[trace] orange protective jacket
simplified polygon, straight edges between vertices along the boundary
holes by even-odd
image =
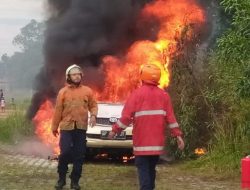
[[[56,130],[59,128],[62,130],[72,130],[75,128],[87,130],[88,122],[88,113],[89,111],[91,115],[97,116],[98,109],[97,104],[92,91],[89,87],[81,85],[77,87],[71,85],[67,85],[59,91],[56,102],[55,111],[52,122],[52,131]]]

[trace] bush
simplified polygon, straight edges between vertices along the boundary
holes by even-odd
[[[17,111],[16,111],[5,119],[0,120],[0,141],[5,142],[15,142],[21,138],[21,137],[26,136],[33,134],[33,127],[30,121],[27,120],[25,114],[27,114],[23,111],[19,110]]]
[[[226,171],[232,173],[237,170],[239,172],[241,158],[250,153],[250,98],[249,94],[250,84],[249,72],[250,54],[250,2],[249,0],[244,0],[240,1],[234,0],[223,0],[220,5],[224,6],[226,12],[232,16],[232,26],[217,42],[217,47],[210,57],[209,68],[209,80],[205,87],[205,92],[206,98],[211,105],[212,110],[211,114],[212,118],[210,122],[214,130],[214,134],[209,147],[209,153],[198,161],[202,167],[211,168],[222,173]]]

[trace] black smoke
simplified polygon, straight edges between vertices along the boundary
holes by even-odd
[[[85,75],[84,80],[85,84],[92,86],[93,84],[100,89],[103,87],[104,76],[102,72],[98,69],[101,63],[101,60],[104,55],[114,55],[118,57],[123,57],[129,47],[137,40],[155,40],[158,32],[159,26],[157,19],[153,18],[144,19],[140,17],[140,12],[146,4],[154,0],[47,0],[49,18],[47,21],[47,28],[45,32],[44,54],[45,60],[44,65],[36,79],[34,86],[35,94],[32,100],[32,105],[28,112],[28,117],[32,119],[42,102],[46,99],[54,100],[59,89],[64,85],[65,79],[64,74],[67,67],[72,64],[77,64],[83,67]],[[200,58],[204,60],[203,56],[214,41],[219,26],[217,18],[219,18],[217,14],[219,5],[216,0],[207,1],[205,0],[196,0],[206,10],[207,22],[203,31],[198,38],[200,46],[196,49],[197,53],[197,63]]]
[[[29,110],[28,115],[30,119],[34,116],[40,105],[47,98],[54,99],[58,90],[65,82],[64,73],[67,67],[72,64],[77,64],[83,67],[85,71],[85,76],[84,81],[89,85],[94,84],[100,88],[102,87],[104,77],[102,73],[97,71],[101,58],[105,55],[111,55],[122,56],[134,41],[143,39],[155,40],[158,28],[158,22],[153,18],[145,20],[140,19],[140,10],[151,0],[48,0],[49,12],[50,17],[47,22],[47,28],[45,32],[44,54],[45,58],[44,66],[37,77],[34,86],[35,94],[32,101],[32,105]]]

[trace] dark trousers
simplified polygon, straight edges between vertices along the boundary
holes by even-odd
[[[151,156],[145,155],[147,156],[135,156],[135,164],[137,168],[139,177],[140,190],[152,190],[156,187],[155,186],[156,170],[155,170],[157,162],[158,162],[159,158],[159,156]]]
[[[59,143],[60,149],[61,152],[59,156],[58,169],[59,178],[61,179],[65,179],[67,171],[68,171],[68,165],[69,163],[73,163],[73,168],[70,177],[72,181],[78,182],[81,176],[82,171],[82,167],[86,150],[86,130],[75,129],[70,131],[62,130],[60,132],[60,139]]]

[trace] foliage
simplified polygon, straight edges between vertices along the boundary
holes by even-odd
[[[32,19],[27,25],[22,28],[21,29],[20,34],[19,34],[14,38],[13,43],[14,45],[18,46],[25,51],[35,47],[35,46],[39,46],[43,43],[44,37],[43,33],[44,29],[45,28],[44,23],[37,22],[36,20]]]
[[[32,19],[28,24],[21,29],[20,33],[14,38],[13,43],[21,48],[21,52],[15,52],[11,57],[6,54],[3,55],[0,62],[0,75],[8,80],[10,84],[10,90],[22,90],[31,89],[32,87],[33,80],[39,71],[42,65],[43,59],[42,49],[43,41],[44,23],[40,23]]]
[[[196,161],[192,163],[193,167],[200,167],[207,170],[212,169],[217,172],[226,172],[229,174],[239,175],[240,159],[250,152],[250,55],[250,0],[222,0],[221,5],[231,19],[231,25],[217,40],[216,46],[209,56],[207,68],[195,75],[191,49],[186,43],[185,45],[184,54],[181,58],[179,57],[173,65],[172,71],[173,75],[173,82],[170,91],[174,101],[176,114],[183,130],[186,143],[186,147],[183,154],[176,150],[176,143],[170,140],[170,151],[177,156],[191,157],[195,158],[193,152],[196,147],[204,147],[208,150],[207,154]]]
[[[1,119],[0,122],[0,141],[5,142],[14,142],[18,141],[20,137],[31,135],[33,134],[33,128],[31,122],[26,119],[24,110],[17,110],[5,119]]]
[[[204,86],[206,98],[211,104],[213,112],[210,113],[213,115],[211,122],[215,131],[214,136],[209,147],[209,153],[199,161],[203,167],[212,168],[218,171],[223,172],[227,171],[232,173],[240,169],[240,159],[247,154],[250,154],[250,140],[249,136],[250,132],[250,81],[250,76],[249,72],[250,66],[250,14],[250,1],[246,0],[222,0],[221,3],[225,10],[232,18],[232,22],[231,27],[217,40],[217,47],[210,57],[209,68],[209,80],[205,87]]]
[[[243,98],[250,98],[250,65],[245,72],[244,73],[244,74],[239,83],[237,91],[239,95]]]

